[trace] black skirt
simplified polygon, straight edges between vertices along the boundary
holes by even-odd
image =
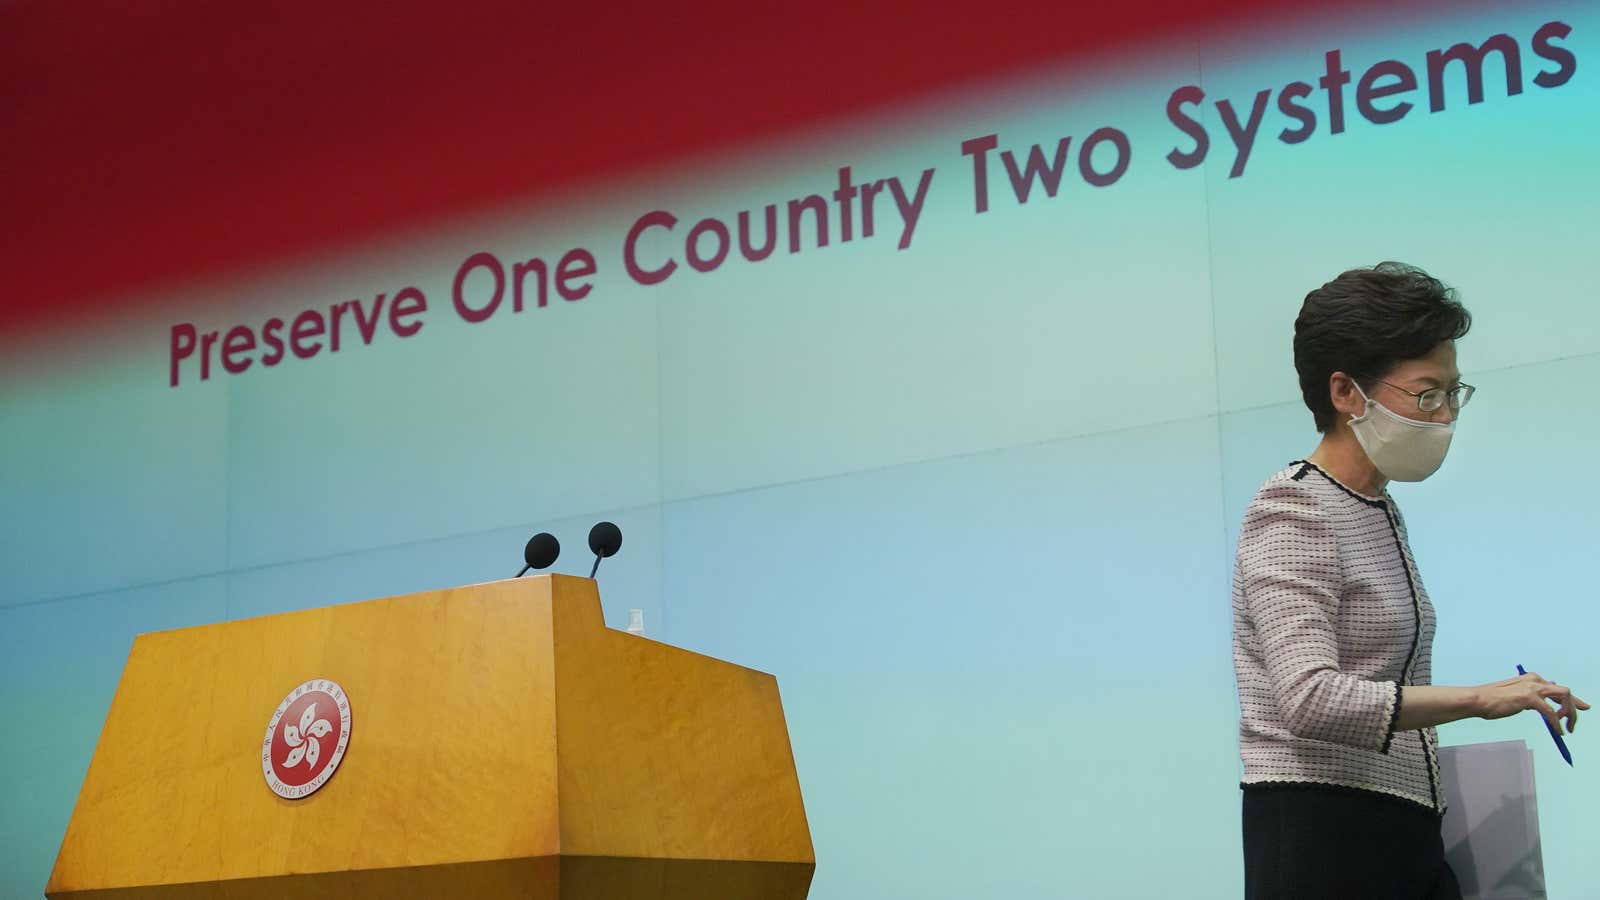
[[[1439,816],[1423,806],[1377,793],[1322,785],[1273,783],[1243,786],[1243,839],[1246,900],[1462,900],[1459,885],[1444,858]]]

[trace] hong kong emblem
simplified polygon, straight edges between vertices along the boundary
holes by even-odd
[[[292,800],[304,798],[322,787],[332,776],[340,764],[350,740],[352,721],[349,699],[339,684],[326,679],[311,679],[294,688],[273,713],[261,746],[261,766],[268,786],[278,796]]]

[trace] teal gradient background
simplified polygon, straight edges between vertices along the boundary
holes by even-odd
[[[152,306],[10,364],[0,395],[0,716],[0,897],[40,895],[134,634],[510,576],[528,535],[550,529],[567,549],[556,570],[587,575],[583,536],[596,519],[618,522],[626,545],[600,572],[607,621],[619,628],[641,607],[650,636],[778,676],[818,858],[813,898],[1226,898],[1240,895],[1237,716],[1230,651],[1229,571],[1238,518],[1261,480],[1316,443],[1289,355],[1293,318],[1305,293],[1344,269],[1395,257],[1457,285],[1476,322],[1459,353],[1477,393],[1444,469],[1426,484],[1394,486],[1440,621],[1434,654],[1437,683],[1477,685],[1527,667],[1599,695],[1592,546],[1600,489],[1586,472],[1600,429],[1591,401],[1600,371],[1600,305],[1593,279],[1600,7],[1572,1],[1267,23],[1078,60],[803,133],[585,187],[534,208],[512,206],[273,269],[175,288]],[[1448,107],[1381,126],[1360,119],[1347,88],[1347,132],[1328,135],[1321,91],[1317,134],[1294,147],[1272,138],[1287,122],[1271,108],[1243,178],[1228,178],[1232,149],[1211,99],[1247,105],[1256,90],[1316,79],[1334,47],[1354,74],[1391,57],[1422,73],[1426,51],[1500,32],[1521,44],[1524,92],[1509,97],[1493,56],[1482,103],[1469,105],[1456,69]],[[843,165],[860,181],[936,171],[911,248],[896,251],[900,223],[885,195],[875,237],[772,256],[640,287],[622,269],[621,238],[638,214],[666,208],[680,223],[641,245],[648,260],[677,256],[694,221],[831,190]],[[422,333],[236,375],[166,386],[168,329],[177,321],[217,330],[408,285],[430,298]],[[1535,716],[1444,726],[1445,743],[1524,738],[1533,747],[1551,895],[1579,897],[1600,878],[1586,833],[1600,782],[1585,738],[1572,738],[1576,769],[1561,764]],[[1057,196],[1014,203],[998,158],[990,157],[990,212],[975,214],[964,140],[993,132],[1017,153],[1110,125],[1130,135],[1133,164],[1117,185],[1090,189],[1070,169]],[[472,252],[553,261],[573,245],[593,250],[600,266],[589,297],[467,325],[450,310],[451,277]],[[1212,152],[1202,168],[1179,172],[1161,157],[1191,143],[1164,118],[1167,93],[1186,83],[1204,88]],[[1561,19],[1578,71],[1564,87],[1535,87],[1532,32]]]

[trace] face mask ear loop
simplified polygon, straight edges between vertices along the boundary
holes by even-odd
[[[1351,417],[1348,424],[1354,424],[1360,422],[1366,421],[1374,410],[1376,404],[1364,391],[1356,381],[1352,377],[1352,383],[1355,388],[1364,401],[1364,407],[1362,413]]]

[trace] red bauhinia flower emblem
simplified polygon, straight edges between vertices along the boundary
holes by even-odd
[[[289,800],[299,800],[320,789],[338,768],[350,741],[352,720],[349,699],[340,686],[330,679],[314,678],[296,687],[284,698],[270,718],[261,745],[261,765],[268,787],[277,795]]]

